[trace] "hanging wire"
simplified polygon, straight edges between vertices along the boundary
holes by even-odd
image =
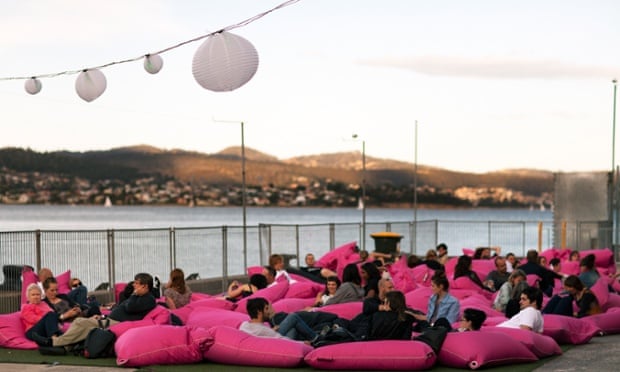
[[[241,22],[227,26],[219,30],[203,35],[194,38],[163,49],[156,52],[150,53],[136,57],[117,61],[110,62],[105,64],[93,67],[74,70],[69,70],[60,72],[44,74],[15,77],[0,77],[0,81],[17,80],[25,80],[33,78],[52,78],[65,75],[71,75],[80,73],[86,70],[99,69],[106,68],[110,66],[142,60],[146,55],[162,54],[185,45],[201,40],[213,35],[224,32],[243,27],[275,11],[296,3],[301,0],[290,0],[280,4],[273,8],[258,14]]]

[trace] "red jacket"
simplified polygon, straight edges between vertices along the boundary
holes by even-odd
[[[28,331],[33,326],[49,312],[53,311],[48,304],[44,302],[40,302],[39,304],[26,304],[22,306],[21,313],[21,319],[24,331]]]

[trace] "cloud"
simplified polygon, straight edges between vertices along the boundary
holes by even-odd
[[[495,57],[485,57],[471,58],[448,56],[423,56],[421,57],[372,59],[359,61],[360,64],[378,67],[387,67],[405,69],[426,75],[450,77],[480,78],[487,79],[549,79],[576,78],[580,79],[609,78],[620,76],[620,67],[569,64],[554,60],[532,60]]]

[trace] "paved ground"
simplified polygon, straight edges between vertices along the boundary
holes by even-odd
[[[620,371],[620,334],[593,338],[588,344],[573,347],[561,356],[547,363],[534,371],[555,371],[559,372],[580,371]]]
[[[64,372],[119,372],[119,370],[130,371],[135,371],[137,370],[122,368],[100,367],[72,366],[67,365],[27,364],[0,364],[0,369],[3,372],[37,372],[41,371]]]

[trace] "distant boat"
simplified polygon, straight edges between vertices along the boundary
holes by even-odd
[[[190,199],[189,204],[188,202],[188,207],[192,208],[195,207],[195,203],[193,199]]]
[[[358,200],[358,205],[357,209],[360,210],[364,209],[364,203],[362,199],[360,197]]]
[[[104,207],[108,207],[106,208],[112,207],[112,203],[110,198],[108,197],[110,196],[106,196],[105,202],[104,203]]]

